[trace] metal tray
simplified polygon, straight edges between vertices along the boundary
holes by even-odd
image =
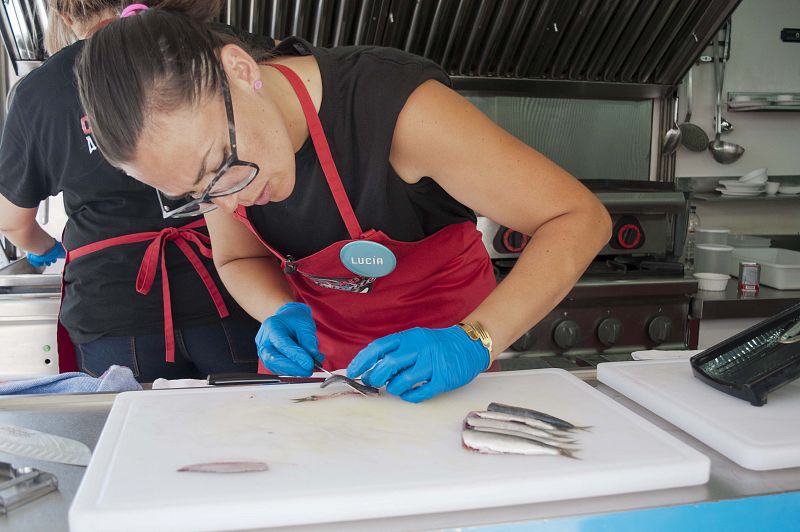
[[[691,364],[694,375],[705,383],[730,395],[748,401],[755,406],[761,406],[767,403],[767,395],[772,391],[800,377],[800,303],[692,357]]]

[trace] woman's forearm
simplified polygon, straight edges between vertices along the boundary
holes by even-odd
[[[610,238],[610,223],[607,212],[601,207],[568,214],[542,225],[534,235],[508,275],[486,299],[464,321],[480,321],[492,337],[493,342],[492,357],[495,357],[542,319],[567,295],[593,259]]]
[[[54,247],[55,239],[50,235],[37,223],[20,227],[0,228],[0,232],[17,247],[37,255],[42,255]]]
[[[260,322],[274,314],[276,310],[286,303],[294,300],[292,292],[277,261],[271,257],[251,257],[232,260],[218,267],[218,273],[228,291],[245,311]]]

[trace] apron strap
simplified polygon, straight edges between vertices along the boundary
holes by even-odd
[[[345,191],[328,144],[323,128],[312,100],[304,84],[297,74],[286,66],[278,64],[264,64],[279,71],[292,86],[302,107],[313,143],[322,168],[338,209],[343,219],[351,239],[355,240],[360,238],[363,233],[354,211]]]
[[[220,318],[229,317],[229,312],[223,298],[210,273],[189,243],[193,243],[201,254],[207,258],[212,258],[209,236],[194,230],[205,225],[205,219],[200,219],[178,228],[168,227],[158,232],[143,232],[113,237],[89,244],[68,252],[66,260],[72,260],[113,246],[150,241],[142,260],[136,282],[136,291],[144,295],[148,294],[154,282],[156,273],[156,265],[160,263],[160,269],[162,276],[162,290],[164,310],[166,362],[174,362],[174,328],[171,310],[171,298],[164,249],[167,242],[173,241],[187,258],[202,280],[214,303]]]

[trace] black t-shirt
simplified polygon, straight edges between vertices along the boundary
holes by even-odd
[[[450,86],[450,80],[440,67],[425,59],[391,48],[361,47],[317,48],[298,38],[288,38],[276,48],[275,55],[314,55],[321,71],[323,95],[319,116],[345,189],[362,229],[382,230],[392,239],[408,242],[418,241],[449,225],[475,219],[474,213],[453,198],[433,180],[427,177],[414,184],[405,183],[390,165],[389,158],[396,121],[409,96],[422,83],[432,78]],[[350,238],[326,181],[310,137],[296,154],[296,185],[287,200],[247,208],[248,216],[263,238],[280,252],[298,259],[319,251],[334,242]]]
[[[78,42],[57,53],[19,82],[5,125],[0,150],[0,192],[18,207],[35,208],[43,199],[63,191],[65,208],[68,218],[63,237],[65,248],[72,249],[111,237],[184,225],[195,219],[163,220],[155,190],[127,176],[107,163],[96,148],[86,130],[85,115],[80,105],[73,67],[83,44]],[[136,277],[148,242],[116,246],[78,258],[68,264],[64,273],[64,297],[61,319],[75,342],[84,343],[105,335],[118,336],[163,332],[163,306],[161,276],[159,271],[149,295],[141,295],[136,290]],[[218,319],[217,311],[199,276],[177,246],[167,243],[166,254],[173,313],[176,327],[207,323]],[[200,256],[216,282],[232,315],[243,315],[242,311],[225,290],[210,260]]]

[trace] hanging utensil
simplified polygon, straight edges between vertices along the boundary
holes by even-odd
[[[662,155],[667,155],[673,153],[679,145],[681,141],[681,131],[677,123],[678,113],[678,99],[676,96],[673,100],[673,120],[670,129],[665,134],[662,145]]]
[[[692,69],[690,69],[687,76],[686,88],[687,102],[687,106],[686,115],[683,122],[679,127],[681,132],[681,144],[688,149],[695,152],[701,152],[706,150],[709,143],[709,139],[705,131],[698,125],[691,123],[693,100],[693,90]]]
[[[746,149],[737,144],[720,140],[722,130],[721,117],[721,102],[724,80],[724,71],[722,68],[722,59],[719,54],[719,48],[716,34],[713,40],[714,72],[716,95],[716,132],[715,139],[709,143],[708,147],[712,155],[717,162],[724,164],[729,164],[734,162],[739,159]]]

